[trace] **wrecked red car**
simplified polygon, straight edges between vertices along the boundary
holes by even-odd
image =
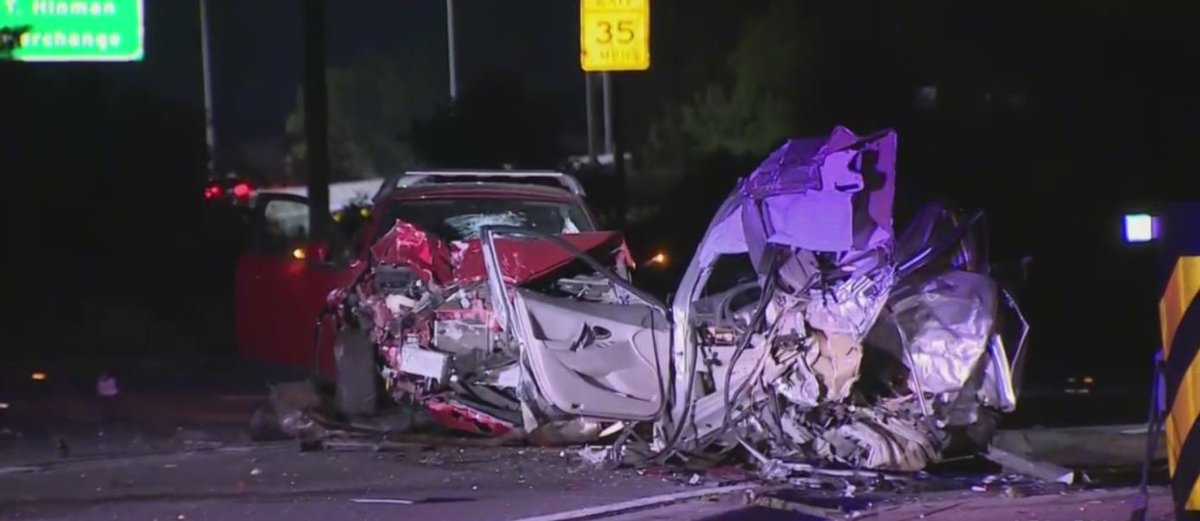
[[[236,333],[240,352],[248,357],[312,370],[337,379],[338,410],[349,417],[371,415],[383,396],[423,403],[441,423],[462,430],[500,434],[518,419],[491,410],[508,404],[497,397],[466,405],[462,393],[456,398],[422,392],[406,375],[445,380],[452,362],[455,374],[489,378],[506,378],[481,368],[492,367],[474,347],[485,342],[498,327],[490,312],[479,232],[486,225],[514,226],[563,236],[570,244],[597,257],[612,259],[612,268],[624,271],[630,262],[622,239],[618,233],[599,231],[577,180],[559,172],[415,172],[385,180],[372,202],[370,217],[353,237],[333,238],[329,244],[313,244],[307,234],[309,203],[303,195],[264,193],[254,202],[253,247],[239,259],[236,278]],[[574,261],[570,256],[535,243],[512,241],[498,245],[496,249],[514,284],[533,281]],[[565,285],[568,291],[587,292],[586,280]],[[438,351],[401,348],[413,344],[438,345]],[[455,354],[455,342],[472,343],[472,347]],[[468,364],[477,364],[481,371],[471,372]],[[464,380],[456,384],[470,388],[472,382]]]

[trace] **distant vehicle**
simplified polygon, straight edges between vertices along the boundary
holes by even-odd
[[[255,190],[254,185],[248,180],[236,175],[227,175],[229,176],[211,178],[206,184],[203,193],[204,199],[211,203],[230,203],[244,205],[249,204]]]
[[[368,206],[375,195],[379,193],[383,185],[388,180],[383,178],[370,179],[340,182],[329,184],[329,211],[335,213],[348,207],[359,206]],[[303,185],[293,185],[295,186],[266,187],[255,190],[255,195],[268,194],[289,194],[307,197],[307,187]]]

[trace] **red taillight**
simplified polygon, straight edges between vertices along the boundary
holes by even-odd
[[[236,198],[243,199],[248,198],[250,195],[252,190],[250,184],[243,182],[235,185],[233,189],[233,194]]]
[[[205,188],[204,192],[204,196],[206,200],[211,200],[216,199],[221,197],[221,187],[213,185],[210,185]]]

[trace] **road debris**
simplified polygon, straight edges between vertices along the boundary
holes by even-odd
[[[396,499],[365,498],[364,498],[355,498],[350,500],[349,502],[361,504],[382,504],[405,505],[412,505],[416,503],[414,500]]]
[[[797,513],[823,520],[834,519],[851,519],[861,517],[863,513],[871,510],[876,507],[875,502],[869,499],[850,497],[822,497],[810,495],[802,491],[790,490],[773,490],[764,492],[750,499],[747,505],[777,510]]]
[[[8,466],[4,467],[0,467],[0,476],[5,475],[30,473],[42,470],[42,467],[28,466]]]
[[[1010,470],[1052,483],[1058,483],[1069,486],[1075,483],[1076,477],[1076,471],[1048,463],[1030,460],[994,447],[989,449],[985,456],[990,460]]]
[[[108,373],[103,373],[98,377],[96,386],[97,396],[103,399],[113,399],[117,397],[119,393],[119,390],[116,378]]]

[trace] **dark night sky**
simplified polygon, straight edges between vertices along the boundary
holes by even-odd
[[[223,155],[236,143],[279,135],[302,76],[302,3],[295,0],[209,0],[213,63],[215,121]],[[486,66],[520,71],[533,87],[582,98],[582,73],[578,70],[577,39],[577,2],[558,0],[523,0],[514,3],[489,0],[459,0],[455,1],[459,85]],[[448,93],[445,3],[438,0],[404,1],[338,0],[329,2],[328,33],[330,66],[338,66],[375,52],[393,54],[428,53],[427,59],[441,67],[419,72],[433,91]],[[114,79],[134,88],[146,88],[159,97],[186,101],[199,107],[203,101],[198,0],[147,1],[146,56],[144,63],[105,68]]]

